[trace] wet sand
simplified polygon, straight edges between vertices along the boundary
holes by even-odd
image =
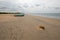
[[[11,13],[10,15],[8,14],[0,14],[0,40],[60,40],[60,20],[57,19],[47,18],[42,17],[38,16],[26,15],[23,17],[14,17]],[[45,30],[40,30],[39,26],[44,26],[45,28]]]

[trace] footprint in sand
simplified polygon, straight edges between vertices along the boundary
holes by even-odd
[[[39,30],[45,30],[45,27],[43,26],[39,26]]]

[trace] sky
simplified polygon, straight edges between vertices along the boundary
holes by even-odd
[[[60,13],[60,0],[0,0],[0,12],[18,12],[31,13]]]

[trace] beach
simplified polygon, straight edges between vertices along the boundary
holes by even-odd
[[[26,15],[22,17],[15,17],[14,14],[0,14],[0,40],[60,40],[60,20],[59,19],[49,18],[39,16],[27,15]],[[46,29],[44,30],[40,30],[40,26],[42,26]]]

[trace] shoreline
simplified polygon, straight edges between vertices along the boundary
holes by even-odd
[[[48,13],[42,13],[42,14],[41,13],[38,15],[38,13],[35,13],[35,14],[29,14],[34,16],[41,16],[41,17],[46,17],[46,18],[54,18],[54,19],[60,19],[60,16],[59,17],[60,13],[56,13],[56,14],[59,14],[57,17],[54,13],[51,13],[54,14],[52,17],[51,14],[49,16]],[[55,15],[55,16],[54,16]]]

